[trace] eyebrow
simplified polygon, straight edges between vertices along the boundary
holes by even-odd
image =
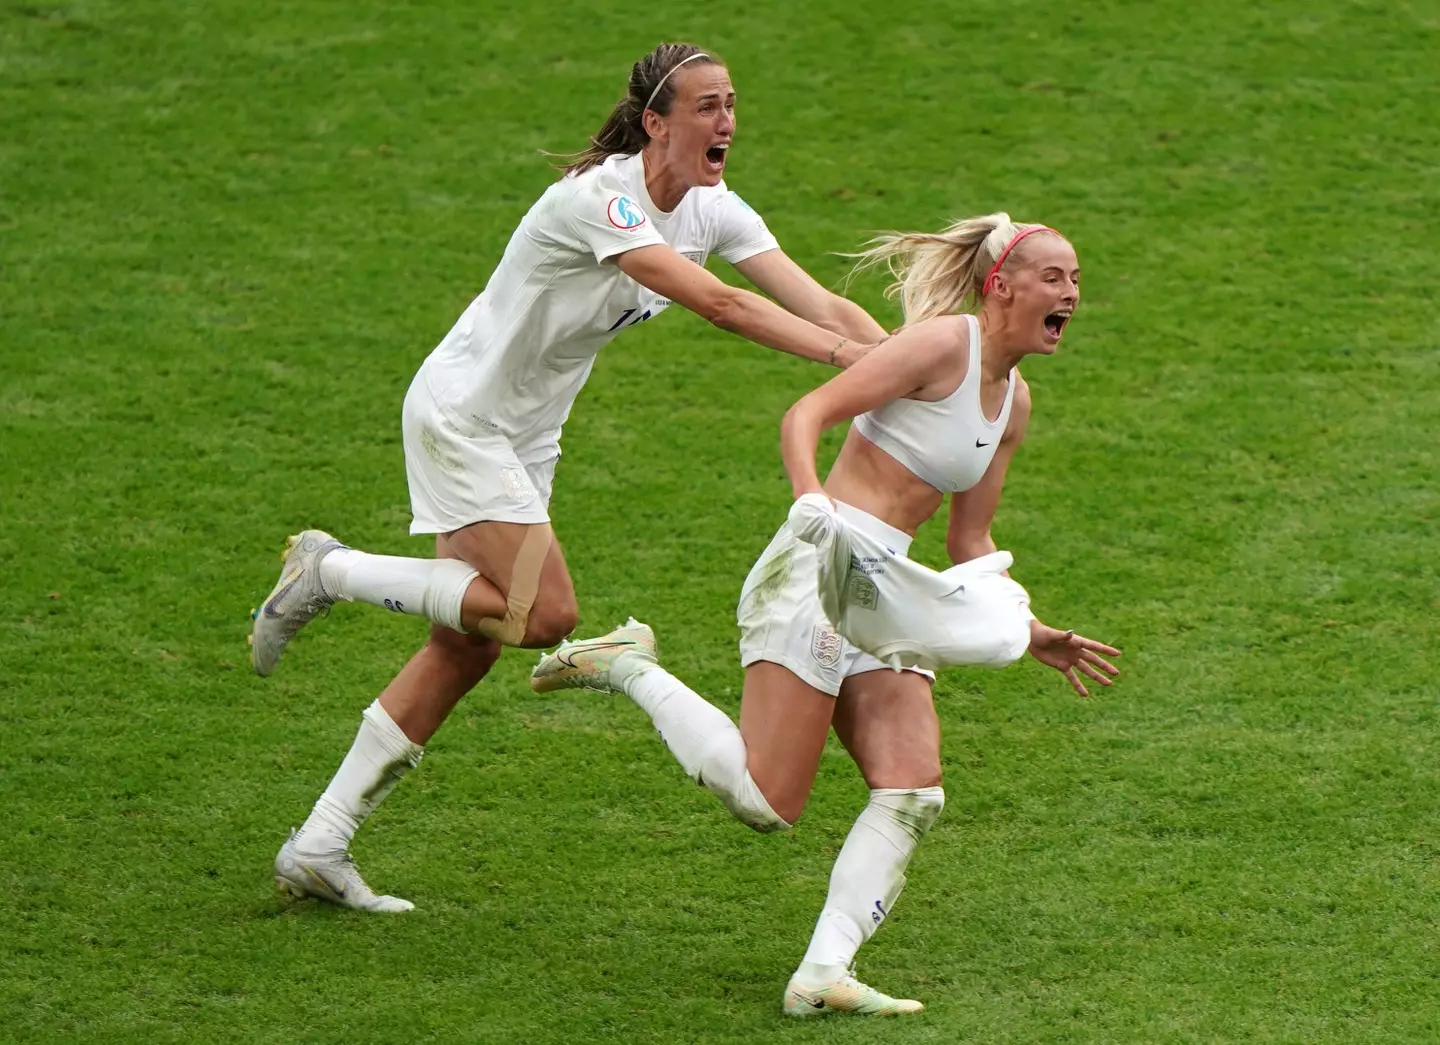
[[[712,91],[701,95],[696,100],[697,103],[709,100],[722,98],[720,92],[716,91]],[[731,98],[735,98],[735,92],[732,90],[726,93],[725,97]]]

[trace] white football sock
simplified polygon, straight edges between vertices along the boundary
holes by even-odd
[[[746,744],[731,719],[652,661],[627,652],[618,656],[610,672],[610,684],[630,696],[651,718],[659,734],[687,775],[713,792],[738,820],[758,831],[767,833],[791,827],[775,814],[748,772]]]
[[[465,593],[478,572],[460,559],[428,559],[375,555],[348,548],[336,548],[322,557],[319,568],[321,584],[326,593],[333,598],[348,601],[361,601],[403,613],[425,617],[435,623],[462,632],[461,614]]]
[[[869,803],[857,819],[834,864],[826,900],[807,951],[794,977],[803,987],[820,988],[835,982],[846,973],[857,951],[887,917],[906,880],[904,872],[917,845],[941,813],[944,802],[943,788],[938,786],[919,789],[871,789]]]
[[[294,837],[296,847],[306,853],[344,852],[361,824],[388,795],[409,770],[418,764],[424,748],[411,742],[376,700],[364,711],[361,725],[351,748],[326,790],[316,803],[312,813]]]

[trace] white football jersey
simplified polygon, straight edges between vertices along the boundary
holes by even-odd
[[[488,283],[420,369],[438,406],[463,430],[503,434],[524,461],[538,461],[557,453],[560,431],[600,349],[621,332],[655,316],[672,304],[624,274],[613,259],[620,254],[645,245],[664,244],[701,265],[712,253],[734,264],[779,246],[760,216],[725,186],[691,188],[673,212],[661,212],[648,197],[641,156],[615,156],[577,176],[565,176],[546,191],[521,221]]]

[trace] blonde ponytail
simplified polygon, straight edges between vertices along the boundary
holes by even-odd
[[[887,297],[900,299],[907,326],[938,316],[972,310],[980,305],[987,275],[1006,247],[1027,226],[1015,224],[1005,212],[964,219],[937,233],[887,233],[873,238],[868,249],[846,256],[858,259],[850,276],[883,263],[895,281],[886,290]]]

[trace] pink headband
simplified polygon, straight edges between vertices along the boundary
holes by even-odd
[[[1034,225],[1021,230],[1007,243],[987,275],[982,286],[982,296],[989,294],[996,276],[1013,248],[1029,235],[1040,232],[1056,232],[1052,229],[1042,225]]]

